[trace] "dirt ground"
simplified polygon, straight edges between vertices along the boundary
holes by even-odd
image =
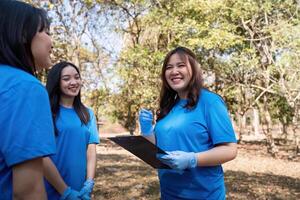
[[[227,199],[238,200],[274,200],[300,200],[300,161],[299,156],[290,161],[288,158],[282,157],[279,159],[275,159],[266,154],[266,147],[261,144],[243,144],[239,146],[238,155],[236,159],[223,165],[227,190]],[[97,150],[98,158],[97,163],[96,182],[94,190],[94,199],[113,200],[159,200],[159,184],[156,172],[155,170],[125,150],[102,137],[101,144],[97,146]]]

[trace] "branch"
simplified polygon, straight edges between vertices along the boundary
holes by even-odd
[[[273,90],[270,90],[270,89],[274,84],[269,85],[267,88],[266,88],[256,85],[251,84],[250,87],[255,88],[262,90],[266,92],[268,92],[272,94],[277,94],[277,92]]]
[[[267,87],[269,88],[263,88],[258,86],[259,89],[263,89],[263,90],[259,96],[255,99],[251,106],[254,106],[263,95],[267,92],[275,94],[277,94],[273,91],[268,90],[274,85],[272,84]],[[252,85],[250,86],[254,86],[256,85]]]
[[[298,100],[300,96],[300,91],[297,96],[294,98],[293,102],[296,102],[297,98]]]
[[[265,36],[267,37],[259,38],[252,38],[248,39],[248,38],[242,40],[245,41],[252,41],[250,42],[255,41],[260,41],[264,40],[269,39],[272,37],[270,36]]]

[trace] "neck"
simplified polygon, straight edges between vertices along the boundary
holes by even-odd
[[[68,108],[72,108],[73,107],[74,97],[65,97],[61,96],[60,101],[60,105],[61,105]]]
[[[177,92],[177,96],[178,95],[180,99],[187,99],[187,92]]]

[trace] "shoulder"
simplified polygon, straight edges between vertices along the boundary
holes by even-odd
[[[213,104],[217,102],[225,103],[222,97],[216,93],[213,92],[206,89],[201,89],[200,93],[199,102],[200,104],[209,105]]]
[[[94,113],[92,109],[93,108],[91,108],[87,106],[85,106],[90,115],[94,115]]]
[[[22,70],[8,65],[4,65],[0,64],[0,70],[1,74],[6,74],[1,78],[11,79],[13,81],[17,82],[22,81],[26,81],[39,82],[39,80],[34,76]]]
[[[85,106],[88,112],[90,117],[90,121],[94,121],[95,117],[95,115],[92,109],[92,108]]]
[[[9,90],[13,88],[18,89],[25,90],[24,92],[33,90],[31,88],[45,90],[44,86],[41,83],[37,78],[30,74],[22,70],[9,66],[5,65],[1,65],[0,68],[0,74],[6,74],[3,76],[1,76],[0,81],[0,93]]]

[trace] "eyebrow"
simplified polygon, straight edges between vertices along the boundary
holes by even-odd
[[[185,63],[185,62],[179,62],[174,65],[186,64]],[[167,66],[174,66],[171,64],[167,64]]]
[[[69,77],[73,75],[62,75],[61,78],[65,77]],[[74,76],[80,76],[77,72]]]

